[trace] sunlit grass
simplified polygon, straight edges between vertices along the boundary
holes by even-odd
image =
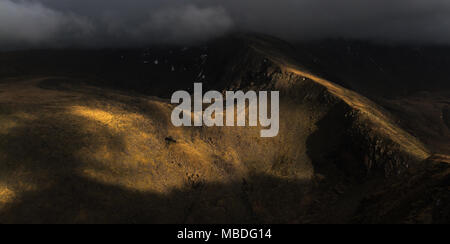
[[[6,186],[2,185],[0,185],[0,210],[5,205],[9,203],[11,203],[16,199],[16,195],[15,192],[10,189]]]
[[[287,67],[287,71],[309,79],[323,86],[328,89],[328,91],[345,102],[351,107],[359,111],[363,116],[359,119],[366,120],[361,123],[369,123],[373,124],[371,128],[377,131],[396,143],[406,151],[418,159],[423,160],[429,157],[430,154],[423,144],[416,138],[415,138],[395,124],[392,121],[378,106],[368,99],[350,90],[311,74],[295,68]]]
[[[139,114],[126,112],[117,107],[109,106],[107,111],[97,108],[91,108],[83,106],[69,107],[70,114],[88,119],[82,123],[83,130],[91,132],[101,144],[84,148],[78,153],[78,157],[84,162],[81,172],[86,176],[104,183],[111,184],[142,191],[148,191],[164,193],[173,188],[183,188],[186,184],[186,176],[184,172],[190,171],[194,174],[200,174],[204,182],[217,180],[218,172],[210,166],[215,157],[214,149],[198,137],[189,137],[189,132],[175,128],[167,124],[163,125],[158,122],[159,118],[149,118]],[[178,139],[177,143],[169,145],[165,138],[170,135]],[[102,134],[102,126],[110,130],[110,134]],[[152,106],[156,109],[161,109],[165,106]],[[162,111],[153,111],[158,115]],[[160,124],[158,129],[155,124]]]

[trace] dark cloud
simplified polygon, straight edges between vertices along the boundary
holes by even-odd
[[[64,13],[47,8],[38,3],[30,2],[21,2],[19,3],[7,0],[0,0],[0,46],[5,47],[11,46],[15,47],[39,45],[44,43],[49,44],[54,42],[58,39],[64,39],[64,36],[70,37],[73,42],[77,39],[84,39],[92,32],[94,27],[86,18],[68,13]]]
[[[61,46],[74,45],[93,46],[138,45],[149,43],[179,43],[199,41],[214,37],[233,30],[262,32],[293,40],[336,37],[402,41],[450,43],[450,1],[444,0],[278,0],[120,0],[0,0],[0,46],[5,47]]]

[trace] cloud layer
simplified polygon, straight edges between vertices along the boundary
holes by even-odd
[[[0,46],[24,48],[28,47],[81,45],[82,46],[117,46],[140,45],[151,43],[180,43],[202,41],[234,30],[259,32],[276,35],[291,40],[297,40],[323,38],[359,38],[377,40],[440,43],[450,43],[450,0],[340,0],[165,0],[15,0],[0,0]]]
[[[84,18],[70,14],[65,14],[45,7],[39,3],[27,2],[16,3],[8,0],[0,0],[0,45],[8,47],[9,46],[15,47],[41,45],[42,44],[57,44],[58,41],[65,41],[75,42],[79,39],[83,39],[87,37],[94,27]]]

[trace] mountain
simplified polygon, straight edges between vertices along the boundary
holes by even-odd
[[[368,81],[347,78],[348,72],[339,68],[354,63],[351,59],[330,69],[333,59],[319,63],[304,52],[313,52],[314,48],[299,47],[273,37],[254,34],[237,34],[193,47],[155,47],[139,49],[92,50],[52,50],[8,52],[0,54],[0,205],[0,223],[449,223],[449,149],[448,107],[450,100],[444,89],[421,90],[422,83],[406,94],[401,91],[396,96],[382,96],[371,88],[376,77],[367,72]],[[280,134],[273,138],[260,138],[260,127],[175,127],[169,122],[173,106],[167,99],[177,90],[192,91],[194,82],[203,82],[206,90],[280,90]],[[421,108],[432,108],[424,113]]]

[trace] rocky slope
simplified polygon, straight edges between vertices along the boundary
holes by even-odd
[[[440,223],[449,221],[448,173],[449,165],[447,156],[434,156],[421,141],[399,126],[395,118],[382,107],[353,91],[319,77],[297,63],[290,53],[291,45],[270,37],[240,35],[229,40],[220,40],[208,47],[207,59],[198,63],[190,80],[162,85],[147,85],[140,93],[116,88],[124,87],[127,81],[118,79],[113,85],[67,75],[47,77],[42,74],[27,77],[5,78],[0,82],[0,223],[288,223],[356,223],[407,222]],[[206,89],[229,90],[280,90],[280,135],[274,138],[259,138],[259,127],[172,127],[169,117],[173,108],[169,101],[149,95],[166,94],[172,90],[192,87],[192,81],[204,81]]]

